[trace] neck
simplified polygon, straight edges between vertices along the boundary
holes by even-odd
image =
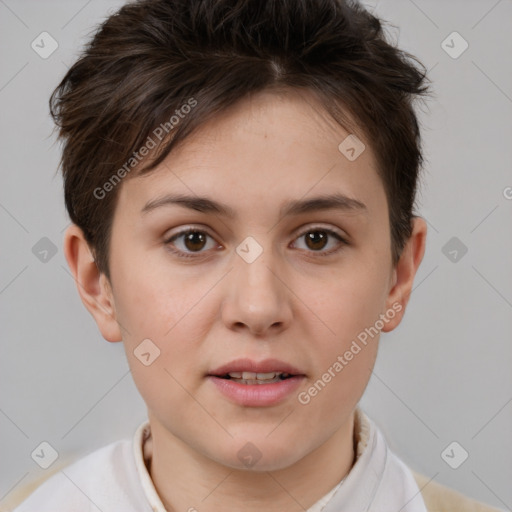
[[[355,461],[356,436],[354,429],[354,411],[345,423],[322,444],[297,462],[286,468],[273,471],[240,470],[223,465],[200,453],[166,430],[158,421],[150,420],[152,435],[144,447],[145,454],[150,460],[147,466],[155,487],[167,511],[172,512],[184,511],[193,512],[259,512],[263,509],[267,512],[297,511],[304,512],[326,494],[348,474]]]

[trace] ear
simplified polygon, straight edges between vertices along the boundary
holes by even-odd
[[[387,321],[381,331],[387,332],[396,328],[402,320],[412,289],[414,278],[424,255],[426,244],[427,225],[424,219],[420,217],[414,217],[412,233],[403,250],[398,263],[393,270],[392,278],[390,284],[391,288],[386,301],[386,311],[392,311],[396,314],[392,317],[388,314],[389,321]]]
[[[110,342],[122,341],[122,335],[116,319],[115,308],[111,285],[105,274],[99,272],[96,263],[82,231],[77,225],[72,224],[67,228],[64,238],[64,253],[70,269],[74,277],[78,292],[83,303],[94,318],[103,337]]]

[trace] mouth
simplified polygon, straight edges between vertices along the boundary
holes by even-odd
[[[234,381],[245,384],[257,384],[277,382],[294,377],[305,376],[303,372],[288,363],[275,359],[267,359],[259,362],[246,358],[234,360],[215,369],[209,372],[207,376],[220,378]]]
[[[206,376],[221,394],[236,404],[248,407],[258,407],[275,405],[292,395],[306,378],[305,373],[287,363],[273,358],[258,362],[248,359],[238,359],[209,372]]]
[[[256,372],[231,372],[224,375],[220,375],[217,377],[228,380],[231,380],[240,384],[253,385],[268,384],[282,381],[297,376],[282,372],[254,373]]]

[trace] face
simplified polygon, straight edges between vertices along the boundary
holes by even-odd
[[[320,447],[347,423],[368,382],[376,358],[379,336],[374,330],[389,330],[397,325],[400,305],[393,306],[392,289],[397,276],[391,262],[390,230],[386,197],[370,145],[352,162],[337,147],[350,134],[325,116],[312,100],[291,93],[285,96],[266,92],[242,102],[204,126],[167,157],[163,164],[147,175],[130,177],[122,183],[113,221],[110,261],[113,306],[135,382],[146,404],[153,431],[163,438],[181,442],[195,453],[229,467],[244,468],[243,449],[259,456],[258,469],[273,470],[288,467]],[[296,376],[266,384],[251,383],[254,375],[241,375],[248,383],[221,377],[229,371],[287,372]],[[192,201],[172,202],[178,196],[188,196]],[[316,198],[335,197],[339,200],[311,202]],[[233,361],[245,359],[238,368]]]

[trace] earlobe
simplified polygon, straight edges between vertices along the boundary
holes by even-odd
[[[86,241],[82,230],[76,224],[72,224],[67,228],[64,238],[64,253],[81,299],[84,305],[94,318],[103,337],[108,341],[113,342],[122,341],[122,336],[116,317],[114,300],[112,290],[109,282],[105,275],[99,272],[91,251]]]
[[[412,289],[414,279],[425,252],[427,227],[425,220],[420,217],[414,217],[412,233],[403,250],[399,260],[393,272],[394,276],[393,282],[386,301],[386,312],[394,310],[393,317],[385,325],[382,331],[387,332],[396,328],[402,320]]]

